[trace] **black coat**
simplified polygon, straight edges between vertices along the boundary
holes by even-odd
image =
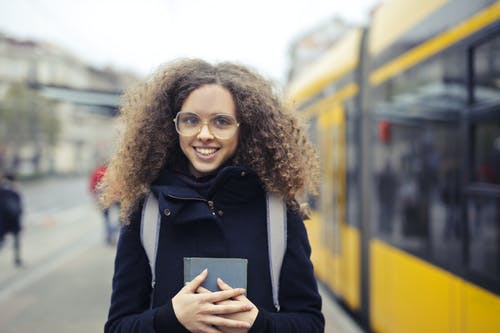
[[[248,259],[247,297],[259,308],[259,314],[250,332],[292,332],[303,333],[324,332],[324,320],[321,310],[321,298],[318,292],[310,258],[310,247],[303,222],[297,212],[287,211],[287,247],[282,266],[279,289],[280,312],[276,312],[273,303],[268,255],[265,193],[255,174],[247,169],[236,167],[226,167],[219,172],[217,176],[203,185],[166,170],[152,186],[153,193],[157,196],[162,217],[156,266],[156,284],[153,295],[153,305],[150,310],[151,275],[147,257],[140,241],[140,212],[135,213],[130,225],[122,228],[118,244],[109,317],[105,327],[105,332],[172,333],[188,331],[177,321],[170,299],[183,287],[183,257],[231,257]]]
[[[20,194],[11,186],[6,184],[0,184],[0,238],[6,233],[19,233],[21,230],[22,200]]]

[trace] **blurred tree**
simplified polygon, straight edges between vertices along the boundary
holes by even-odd
[[[0,142],[11,157],[11,161],[4,161],[4,167],[17,167],[16,162],[20,161],[20,150],[24,147],[31,147],[33,150],[32,162],[36,174],[40,172],[40,163],[44,149],[50,152],[57,143],[60,132],[60,123],[55,112],[56,103],[42,96],[22,83],[15,83],[10,87],[5,95],[4,99],[0,101]]]

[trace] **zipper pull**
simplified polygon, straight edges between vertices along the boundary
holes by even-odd
[[[216,215],[215,211],[214,202],[212,201],[207,201],[207,203],[212,214],[213,215],[215,216]]]

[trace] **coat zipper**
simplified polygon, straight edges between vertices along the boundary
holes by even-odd
[[[200,201],[205,202],[208,206],[212,215],[216,216],[215,208],[215,204],[213,200],[207,200],[207,199],[192,197],[194,198],[187,197],[189,198],[183,197],[179,197],[169,194],[167,194],[168,197],[179,200],[189,200]]]

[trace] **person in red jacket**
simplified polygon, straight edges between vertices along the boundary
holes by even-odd
[[[97,203],[100,193],[99,185],[106,171],[107,167],[104,163],[96,167],[91,173],[89,183],[89,190],[93,195]],[[113,207],[102,207],[98,202],[98,205],[102,212],[104,220],[105,232],[105,240],[107,244],[114,244],[115,240],[115,236],[117,228],[115,224],[111,221],[110,214],[110,209]]]

